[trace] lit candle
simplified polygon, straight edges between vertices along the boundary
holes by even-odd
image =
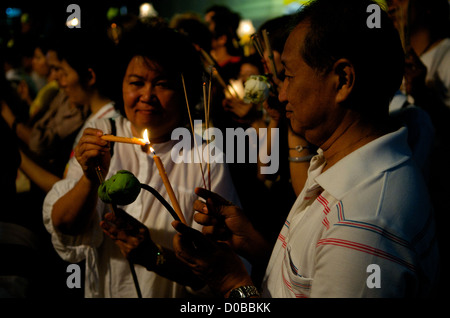
[[[126,137],[122,137],[111,135],[105,135],[101,136],[102,139],[107,141],[114,142],[125,143],[134,144],[138,145],[145,146],[149,143],[144,140],[144,139],[132,137],[133,138]]]
[[[150,146],[147,154],[153,153],[153,158],[164,185],[171,201],[174,209],[183,224],[187,224],[176,197],[166,172],[163,164],[159,156],[157,156],[153,148]],[[144,141],[146,141],[146,144],[149,144],[147,129],[144,132]]]
[[[225,96],[228,98],[234,97],[228,92],[233,91],[235,93],[234,96],[235,97],[239,99],[243,99],[241,98],[245,95],[245,91],[244,86],[241,79],[236,80],[230,79],[230,85],[228,85],[228,91],[226,89],[225,94]]]

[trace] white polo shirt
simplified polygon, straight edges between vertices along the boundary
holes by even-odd
[[[294,204],[279,235],[270,260],[263,283],[263,296],[276,298],[305,297],[397,297],[426,295],[436,278],[438,262],[438,250],[435,238],[433,215],[426,188],[421,175],[410,158],[411,154],[407,144],[407,128],[402,128],[395,132],[382,136],[348,155],[326,171],[321,173],[325,163],[322,151],[312,159],[308,177],[305,187]]]

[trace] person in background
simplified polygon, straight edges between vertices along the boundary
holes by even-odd
[[[55,97],[59,90],[56,74],[52,70],[48,62],[46,55],[51,48],[45,39],[42,39],[35,48],[32,63],[33,71],[46,80],[45,85],[38,91],[37,95],[34,99],[29,101],[30,107],[30,126],[37,120],[48,110],[50,103]],[[27,96],[27,100],[31,97]]]
[[[230,10],[227,6],[215,5],[206,10],[205,16],[205,20],[208,25],[210,30],[213,34],[210,53],[212,57],[217,63],[219,72],[226,82],[232,78],[236,78],[239,72],[240,62],[243,55],[243,51],[239,44],[239,39],[237,35],[237,31],[241,18],[239,14]]]
[[[436,215],[438,231],[442,253],[446,253],[447,248],[444,242],[446,238],[445,224],[449,221],[448,213],[442,212],[447,209],[445,197],[450,189],[447,181],[450,176],[450,170],[446,165],[442,165],[442,154],[450,152],[449,145],[450,131],[447,126],[450,118],[450,33],[449,4],[447,0],[426,1],[422,0],[387,0],[390,16],[400,33],[403,34],[406,52],[405,61],[405,77],[404,90],[408,98],[408,103],[416,106],[427,113],[434,129],[434,139],[428,140],[429,156],[426,173],[429,189]],[[441,282],[441,287],[444,291],[449,282],[447,276],[443,275]],[[448,266],[448,257],[441,258],[443,268]],[[425,129],[423,122],[420,128]]]

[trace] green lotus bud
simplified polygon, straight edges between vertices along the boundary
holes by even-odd
[[[109,180],[105,180],[107,181],[102,182],[98,189],[98,194],[101,200],[106,203],[112,203],[112,199],[109,197],[108,192],[108,186]]]
[[[120,205],[127,205],[135,201],[141,190],[141,185],[138,179],[130,172],[126,170],[120,170],[113,176],[108,180],[107,180],[100,185],[98,192],[100,199],[106,203],[112,203]]]

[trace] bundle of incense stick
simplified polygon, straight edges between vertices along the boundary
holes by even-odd
[[[211,94],[211,78],[210,76],[209,85],[209,91],[207,95],[206,84],[206,82],[203,83],[204,108],[205,114],[205,128],[206,132],[207,148],[208,157],[207,161],[208,183],[209,190],[211,190],[211,182],[210,163],[210,159],[209,142],[210,144],[209,135],[209,125],[210,121],[209,121]]]
[[[195,134],[195,131],[194,127],[190,110],[188,97],[187,94],[185,82],[183,73],[181,75],[182,83],[185,96],[185,99],[188,113],[191,127],[192,131],[192,134]],[[204,174],[202,165],[201,160],[199,162],[200,168],[202,175],[204,187],[206,188],[206,184]],[[200,155],[198,146],[196,140],[195,135],[194,136],[194,144],[197,151],[197,154],[199,158],[201,158]]]
[[[254,33],[251,37],[252,42],[256,50],[262,59],[264,59],[264,49],[262,45],[258,34],[256,33]]]
[[[261,32],[263,32],[263,36],[266,49],[267,49],[269,58],[271,62],[272,70],[271,68],[272,74],[276,79],[277,75],[277,71],[276,67],[273,53],[268,36],[268,33],[266,29],[265,29]]]
[[[230,90],[230,88],[226,83],[220,74],[217,69],[217,63],[207,52],[202,49],[201,48],[201,53],[204,58],[209,65],[210,65],[214,78],[216,78],[219,83],[231,96],[233,95]],[[239,98],[238,94],[232,86],[231,88],[233,89],[235,97]]]

